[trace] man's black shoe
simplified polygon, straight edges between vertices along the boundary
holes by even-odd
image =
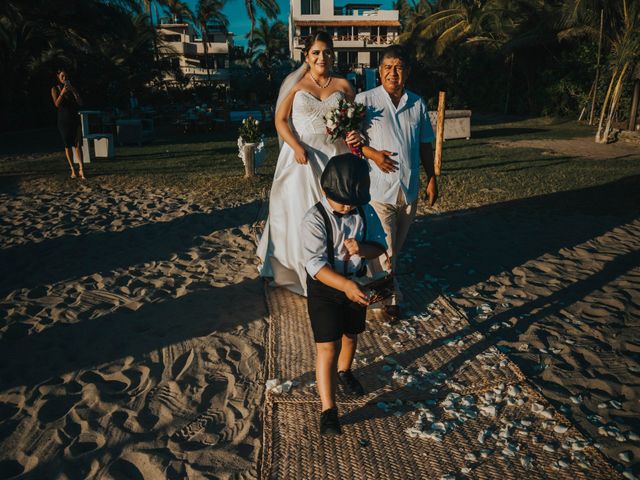
[[[360,396],[364,395],[364,389],[360,382],[356,379],[351,370],[338,372],[338,378],[341,384],[343,384],[349,391],[351,393],[355,395]]]
[[[323,435],[339,435],[342,433],[340,423],[338,417],[338,412],[336,407],[323,411],[320,416],[320,433]]]

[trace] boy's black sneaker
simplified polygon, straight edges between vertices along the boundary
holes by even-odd
[[[340,423],[338,417],[338,411],[336,407],[323,411],[320,416],[320,433],[323,435],[339,435],[342,433]]]
[[[364,389],[360,382],[356,379],[351,370],[338,372],[338,378],[341,384],[342,384],[347,388],[349,392],[355,395],[360,396],[364,395]]]

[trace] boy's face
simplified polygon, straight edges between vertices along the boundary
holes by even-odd
[[[339,212],[337,213],[345,214],[355,209],[357,207],[355,206],[342,204],[334,201],[327,197],[327,201],[334,211]]]

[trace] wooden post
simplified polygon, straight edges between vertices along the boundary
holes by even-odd
[[[245,170],[245,178],[251,178],[255,176],[255,150],[256,144],[252,143],[244,144],[243,150]]]
[[[434,171],[436,176],[440,176],[441,171],[442,153],[442,149],[444,138],[445,107],[445,99],[446,95],[444,91],[440,91],[439,93],[437,113],[436,126],[436,139],[434,163]]]

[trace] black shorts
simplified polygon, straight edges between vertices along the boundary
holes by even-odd
[[[349,300],[343,292],[325,285],[307,275],[307,288],[308,310],[315,342],[320,343],[339,340],[343,334],[361,334],[365,329],[366,307]]]

